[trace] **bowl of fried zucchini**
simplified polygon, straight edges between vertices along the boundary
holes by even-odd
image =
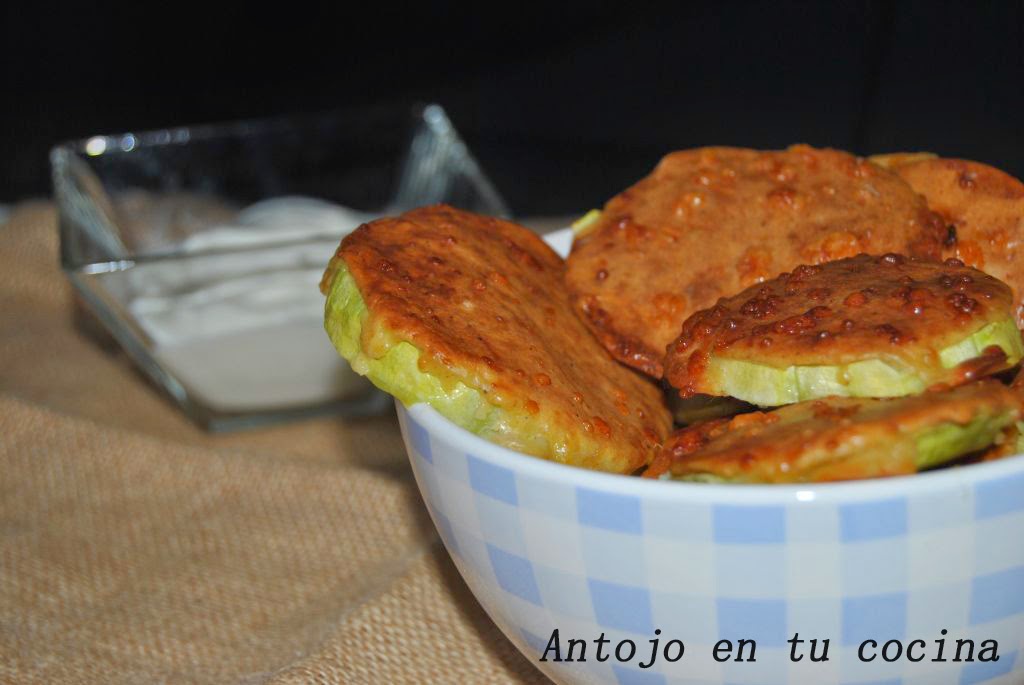
[[[324,274],[327,334],[353,369],[393,395],[417,485],[445,546],[474,595],[512,642],[553,681],[565,683],[1017,683],[1024,678],[1024,520],[1024,389],[1017,379],[1023,353],[1024,263],[1013,255],[1024,234],[1024,184],[985,165],[919,153],[867,158],[799,145],[778,152],[708,147],[669,154],[645,177],[564,231],[541,237],[511,222],[438,205],[371,222],[345,238]]]

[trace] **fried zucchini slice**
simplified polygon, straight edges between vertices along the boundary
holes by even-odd
[[[563,283],[564,263],[539,237],[519,225],[438,205],[365,224],[344,239],[320,285],[327,295],[325,327],[333,343],[352,368],[406,404],[427,403],[456,424],[506,447],[555,461],[612,472],[630,473],[650,462],[671,427],[671,417],[657,386],[612,360],[574,314]]]
[[[566,281],[580,315],[616,359],[660,379],[665,350],[690,314],[713,305],[719,299],[802,264],[823,262],[864,253],[896,252],[939,259],[946,227],[919,196],[895,173],[843,152],[799,145],[780,152],[718,147],[679,151],[665,156],[651,174],[609,201],[598,216],[591,214],[578,232],[568,262]]]
[[[768,412],[757,412],[709,422],[675,432],[646,474],[652,477],[665,477],[702,482],[753,483],[791,483],[837,481],[909,474],[943,465],[968,454],[1016,440],[1016,425],[1024,410],[1021,395],[995,380],[985,379],[951,389],[895,399],[831,398],[799,403]]]
[[[730,297],[688,319],[666,355],[666,379],[686,397],[699,393],[734,397],[761,406],[778,406],[827,396],[894,397],[918,393],[938,384],[954,385],[1014,366],[1024,354],[1024,345],[1011,313],[1012,293],[1005,283],[952,259],[944,263],[921,261],[890,254],[879,257],[864,255],[813,266],[803,266]]]

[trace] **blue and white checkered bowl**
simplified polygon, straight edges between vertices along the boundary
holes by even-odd
[[[513,452],[466,432],[425,405],[399,406],[398,415],[418,486],[447,549],[473,593],[501,629],[533,663],[556,682],[667,685],[953,685],[1024,683],[1024,612],[1024,457],[903,478],[808,486],[736,486],[664,482],[586,471]],[[829,640],[828,662],[791,661],[790,638],[806,640]],[[586,661],[540,661],[557,629],[563,659],[571,638],[587,642]],[[957,639],[975,642],[975,662],[954,661]],[[570,250],[572,232],[552,232],[546,239],[563,256]],[[754,661],[735,661],[740,640],[755,641]],[[712,657],[720,639],[733,642],[733,658],[720,662]],[[684,643],[683,657],[670,663],[662,651],[672,639]],[[977,660],[987,639],[998,642],[998,662]],[[653,641],[658,640],[659,658],[647,669]],[[635,658],[618,661],[612,653],[628,656],[629,642],[636,646]],[[608,639],[599,662],[594,639]],[[675,658],[679,646],[673,642],[667,654]]]
[[[454,425],[426,405],[397,408],[417,484],[444,543],[469,587],[498,626],[542,672],[559,683],[823,685],[831,683],[871,685],[1024,684],[1024,459],[1024,457],[908,477],[839,484],[796,486],[735,486],[665,482],[587,471],[520,454],[490,443]],[[568,639],[587,640],[586,662],[539,661],[556,628],[564,658]],[[791,661],[789,638],[809,639],[830,640],[828,662]],[[605,634],[604,657],[622,643],[620,656],[628,656],[630,639],[637,648],[634,659],[597,661],[594,640]],[[953,662],[957,638],[975,641],[975,662]],[[756,641],[755,661],[737,662],[735,650],[740,639]],[[661,649],[670,640],[680,640],[686,649],[679,661],[667,662]],[[733,659],[720,663],[711,656],[720,639],[734,642]],[[880,654],[889,640],[898,640],[905,656],[889,663]],[[999,661],[977,661],[985,640],[997,640]],[[639,665],[648,662],[653,639],[659,639],[659,658],[647,669]],[[922,640],[910,652],[923,661],[909,662],[904,653],[913,640]],[[868,644],[862,662],[857,651],[866,640]],[[938,661],[938,641],[944,641],[942,661]]]

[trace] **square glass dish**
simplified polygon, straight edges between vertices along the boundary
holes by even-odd
[[[438,104],[409,109],[382,108],[330,114],[95,137],[58,146],[51,151],[54,191],[58,206],[62,267],[83,302],[144,373],[166,391],[192,419],[211,430],[242,428],[327,412],[356,416],[387,410],[390,400],[352,372],[334,350],[322,328],[323,300],[316,285],[342,236],[366,220],[439,201],[490,215],[508,216],[505,205]]]

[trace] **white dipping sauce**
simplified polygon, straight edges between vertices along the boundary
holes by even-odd
[[[358,395],[368,387],[366,380],[354,374],[336,352],[323,329],[324,299],[318,288],[319,280],[341,237],[372,217],[322,201],[298,197],[282,197],[256,203],[238,214],[233,224],[213,227],[186,239],[174,257],[138,264],[129,271],[129,311],[155,344],[154,356],[202,403],[220,411],[248,411],[312,405]]]

